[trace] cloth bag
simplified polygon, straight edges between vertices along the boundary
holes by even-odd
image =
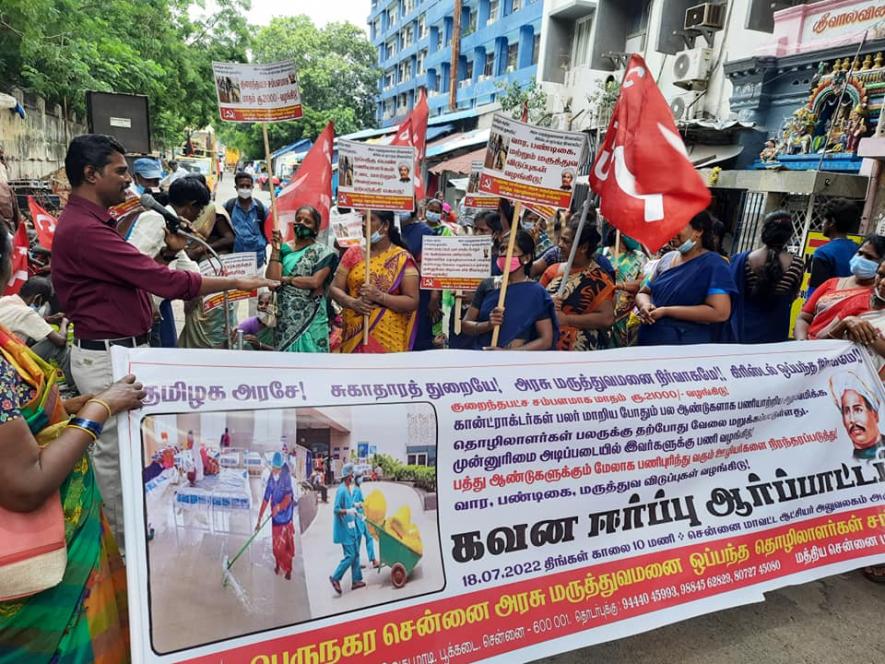
[[[16,599],[35,594],[59,584],[63,578],[67,563],[64,517],[59,492],[55,491],[37,510],[28,513],[12,512],[0,507],[0,602]]]

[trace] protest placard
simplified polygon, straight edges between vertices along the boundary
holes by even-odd
[[[339,247],[347,247],[358,246],[362,244],[364,239],[363,232],[363,215],[358,212],[352,212],[339,215],[331,221],[332,230]]]
[[[545,205],[556,208],[569,208],[580,166],[588,161],[589,156],[587,139],[583,133],[545,129],[517,121],[498,113],[493,118],[489,141],[479,180],[479,192],[499,196],[526,203]]]
[[[491,242],[488,236],[424,236],[421,257],[421,273],[420,288],[427,290],[474,290],[482,280],[490,276],[491,268]]]
[[[765,599],[763,592],[885,562],[885,393],[863,350],[845,341],[760,346],[712,345],[623,349],[590,353],[418,353],[393,356],[229,353],[220,367],[217,351],[112,348],[115,379],[132,372],[146,387],[144,408],[118,417],[127,545],[127,570],[133,661],[202,663],[458,661],[527,661],[652,629],[694,616]],[[366,587],[350,589],[362,572],[352,564],[341,579],[341,595],[331,582],[349,523],[333,506],[350,492],[343,484],[329,486],[329,503],[302,483],[306,465],[340,478],[344,461],[361,473],[368,540],[348,539],[364,564],[376,554],[382,571],[365,568]],[[292,482],[296,507],[265,527],[259,522],[260,496],[271,497],[266,516],[285,492],[280,477]],[[247,551],[230,567],[230,559],[248,542]]]
[[[499,198],[495,196],[485,196],[479,193],[479,181],[484,162],[480,160],[471,162],[471,171],[468,179],[467,190],[465,194],[464,201],[464,206],[480,209],[497,209],[499,206]]]
[[[338,140],[338,204],[343,207],[381,211],[412,211],[414,207],[414,196],[413,169],[415,161],[415,148],[410,146],[388,146]]]
[[[222,63],[213,62],[213,71],[221,120],[231,122],[273,122],[298,119],[302,117],[302,108],[296,71],[292,60],[268,64]]]
[[[235,277],[256,276],[258,273],[256,252],[239,252],[220,256],[223,275]],[[203,311],[207,312],[224,305],[224,293],[217,293],[203,297]],[[213,258],[200,262],[199,266],[201,274],[205,276],[217,276],[219,271],[218,261]],[[229,303],[257,297],[257,291],[250,291],[232,290],[227,292]]]

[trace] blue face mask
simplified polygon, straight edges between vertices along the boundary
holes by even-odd
[[[376,244],[380,242],[383,238],[383,237],[380,232],[381,231],[376,231],[372,233],[370,240],[371,244]]]
[[[679,246],[677,250],[680,254],[684,255],[688,253],[694,249],[696,245],[696,241],[692,239],[688,239]]]
[[[137,184],[134,185],[135,190],[139,196],[143,195],[145,193],[145,189],[146,188],[141,185]]]
[[[860,279],[873,279],[876,275],[878,267],[878,262],[868,259],[856,253],[850,260],[850,269],[853,275]]]
[[[428,222],[434,223],[438,223],[441,219],[441,213],[434,212],[430,211],[425,212],[425,217]]]
[[[407,223],[411,220],[412,214],[411,212],[400,212],[398,215],[401,224]]]

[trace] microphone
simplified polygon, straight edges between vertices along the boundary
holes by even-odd
[[[181,221],[178,216],[170,212],[149,193],[144,193],[140,198],[140,203],[144,208],[158,213],[163,216],[168,230],[172,233],[178,233],[181,225]]]

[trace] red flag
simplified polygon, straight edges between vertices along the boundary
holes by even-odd
[[[690,161],[668,105],[653,79],[645,61],[638,55],[632,54],[606,137],[590,173],[590,186],[601,197],[601,214],[623,233],[643,243],[652,251],[656,251],[674,236],[698,213],[707,208],[711,199],[710,192]]]
[[[8,295],[17,294],[21,288],[28,279],[28,255],[29,245],[26,224],[20,223],[16,232],[13,238],[12,257],[12,271],[10,279],[5,288],[4,295]]]
[[[277,208],[280,219],[279,230],[283,231],[284,240],[288,241],[294,239],[294,231],[291,224],[299,207],[309,205],[317,209],[322,218],[321,230],[328,228],[332,196],[332,154],[334,138],[334,124],[329,122],[304,159],[290,182],[277,197]],[[268,238],[278,226],[269,211],[265,224],[265,232]]]
[[[38,242],[43,248],[51,250],[55,232],[58,221],[41,206],[36,201],[34,197],[29,195],[27,198],[30,212],[38,238]]]
[[[391,145],[400,146],[411,146],[416,148],[416,159],[413,171],[414,175],[415,195],[418,201],[426,197],[426,185],[423,174],[423,167],[426,150],[426,136],[429,108],[424,90],[422,88],[412,111],[403,123],[398,128]]]

